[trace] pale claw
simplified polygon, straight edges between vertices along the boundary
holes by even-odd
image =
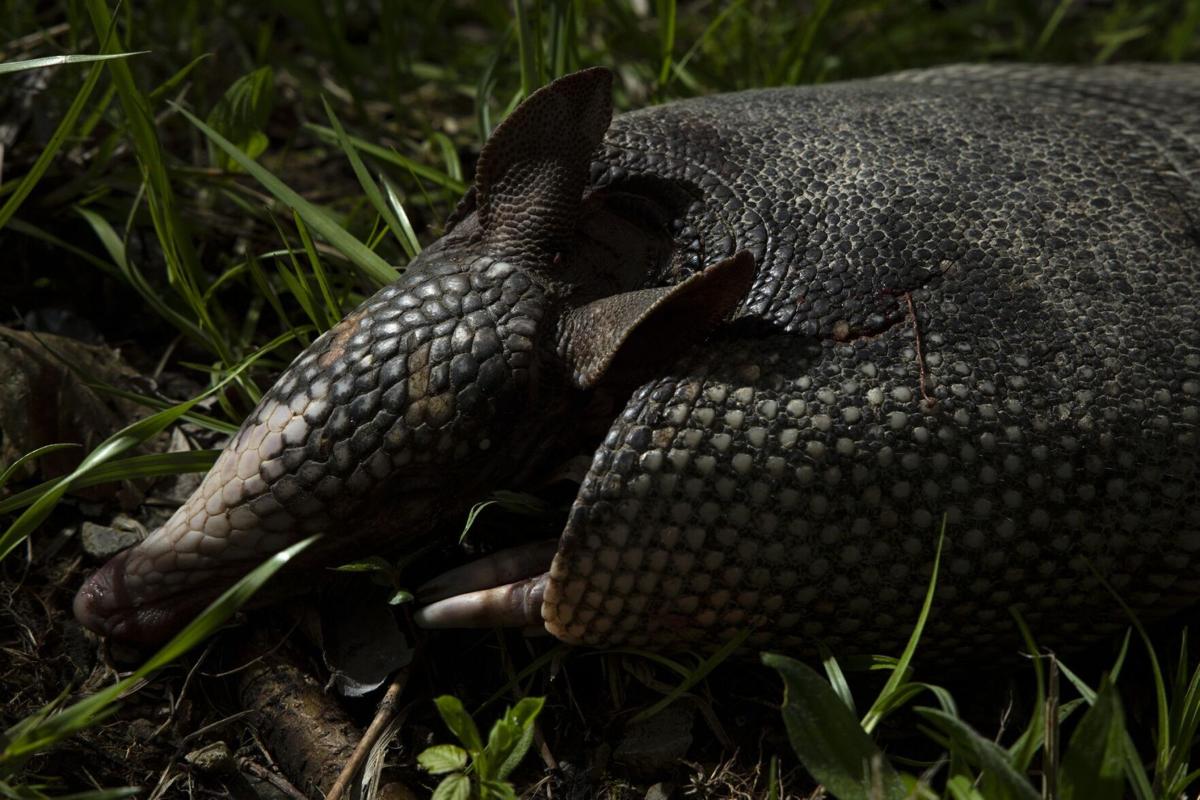
[[[540,575],[495,587],[455,595],[428,605],[415,612],[414,619],[418,625],[427,628],[459,628],[526,627],[542,625],[542,600],[549,577],[548,572]]]
[[[489,556],[442,573],[420,587],[416,594],[419,602],[430,603],[483,589],[498,587],[540,574],[547,570],[557,550],[559,540],[551,539],[524,545],[500,551]]]

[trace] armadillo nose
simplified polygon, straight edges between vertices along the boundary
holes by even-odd
[[[90,576],[77,593],[73,602],[73,611],[77,620],[90,630],[103,635],[109,634],[115,617],[121,610],[129,608],[130,603],[125,581],[125,566],[129,551],[124,551],[113,557]]]
[[[79,590],[73,602],[73,613],[81,624],[100,635],[131,645],[153,645],[164,641],[180,629],[215,596],[217,589],[205,587],[159,596],[152,593],[148,596],[128,583],[128,561],[137,548],[132,548],[116,555],[96,571]]]

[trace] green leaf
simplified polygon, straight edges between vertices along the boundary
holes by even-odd
[[[510,710],[506,712],[505,718],[522,730],[530,728],[544,707],[544,697],[527,697],[522,699]]]
[[[518,796],[513,786],[509,783],[505,781],[495,780],[480,781],[481,790],[480,794],[481,800],[518,800]]]
[[[272,67],[264,66],[235,80],[208,115],[207,120],[208,124],[252,159],[256,158],[267,148],[268,140],[263,131],[274,104],[274,83]],[[213,159],[224,170],[235,171],[240,168],[238,163],[227,154],[218,152],[212,147]]]
[[[279,200],[292,209],[315,231],[346,257],[367,277],[377,285],[384,285],[396,280],[400,274],[381,257],[341,227],[324,211],[309,202],[257,163],[210,126],[183,108],[177,107],[179,112]]]
[[[414,595],[409,591],[401,589],[395,591],[388,601],[388,605],[399,605],[411,602],[415,599]]]
[[[993,797],[988,795],[989,800],[1040,800],[1040,793],[1011,765],[1008,752],[990,740],[983,737],[958,718],[938,709],[919,707],[914,710],[933,723],[950,739],[953,753],[963,758],[974,767],[986,773],[1000,793]]]
[[[450,744],[431,746],[417,756],[418,764],[424,769],[434,775],[465,769],[469,755],[464,749],[456,745]]]
[[[138,51],[134,52],[93,55],[95,54],[81,54],[63,55],[44,57],[20,61],[0,63],[0,75],[21,71],[67,64],[97,62],[130,57],[131,56],[145,54],[150,51]]]
[[[532,744],[534,736],[534,728],[530,726],[521,730],[509,748],[507,753],[500,759],[496,771],[496,777],[502,780],[507,778],[516,768],[525,757]]]
[[[504,763],[518,743],[522,732],[514,725],[502,717],[494,723],[489,731],[488,742],[481,756],[476,759],[475,768],[481,780],[499,778],[497,765]]]
[[[456,697],[449,695],[443,695],[434,699],[439,713],[446,725],[465,747],[473,753],[482,752],[483,746],[477,727],[461,703]]]
[[[390,574],[395,570],[390,562],[379,556],[372,556],[361,560],[347,563],[331,568],[335,571],[350,572],[374,572]]]
[[[518,702],[513,708],[507,709],[501,720],[494,725],[489,737],[488,748],[488,764],[499,764],[496,768],[496,777],[501,780],[506,779],[526,755],[532,743],[534,734],[534,722],[544,706],[544,697],[531,698],[527,697]]]
[[[459,773],[446,776],[432,794],[431,800],[468,800],[470,793],[470,782],[466,775]]]
[[[782,711],[790,743],[805,768],[839,800],[873,800],[877,798],[902,799],[906,794],[901,780],[840,697],[821,676],[805,664],[778,654],[763,653],[763,663],[779,672],[785,687]]]
[[[1064,758],[1060,778],[1059,797],[1063,800],[1119,800],[1123,796],[1125,783],[1124,754],[1124,742],[1125,726],[1121,704],[1114,685],[1104,677],[1094,703],[1080,721],[1071,738],[1069,748]]]

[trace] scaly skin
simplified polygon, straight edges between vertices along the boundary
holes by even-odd
[[[761,266],[741,317],[771,322],[769,337],[728,333],[637,391],[597,453],[562,538],[542,611],[550,632],[570,642],[647,646],[722,641],[748,625],[792,648],[820,637],[841,649],[898,652],[918,614],[944,513],[948,516],[945,559],[926,653],[977,654],[1018,641],[1007,606],[1020,607],[1042,643],[1082,642],[1128,623],[1090,569],[1107,578],[1146,619],[1198,599],[1200,579],[1200,69],[1012,67],[932,69],[877,81],[711,97],[628,114],[615,120],[594,173],[598,182],[635,181],[641,173],[692,183],[706,201],[690,213],[690,226],[710,258],[747,248]]]
[[[529,99],[493,137],[451,233],[416,260],[402,281],[372,298],[289,368],[192,498],[160,532],[104,568],[80,594],[76,611],[90,626],[123,638],[156,639],[180,623],[179,594],[214,591],[262,556],[314,530],[347,532],[332,560],[434,527],[437,518],[494,487],[519,488],[551,442],[566,437],[593,387],[636,387],[594,455],[547,578],[535,583],[546,629],[567,641],[591,644],[714,645],[751,626],[755,641],[803,649],[817,636],[845,649],[893,650],[909,631],[930,573],[941,517],[949,524],[929,651],[978,656],[1017,642],[1006,607],[1020,606],[1042,642],[1088,640],[1123,621],[1091,570],[1110,580],[1147,619],[1200,599],[1200,219],[1200,67],[948,67],[829,86],[755,91],[675,103],[618,116],[604,138],[606,78],[595,70],[569,77]]]

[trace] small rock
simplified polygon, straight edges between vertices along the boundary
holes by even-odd
[[[661,782],[652,785],[647,791],[643,800],[669,800],[674,792],[674,787],[670,784],[665,784]]]
[[[236,772],[237,766],[232,754],[226,743],[218,741],[191,752],[185,756],[185,760],[202,774],[225,775]]]
[[[634,772],[650,774],[675,767],[685,756],[692,742],[693,709],[675,704],[643,722],[628,727],[613,753],[614,761]]]
[[[101,559],[107,558],[126,548],[141,542],[147,535],[145,528],[138,522],[127,515],[119,514],[113,520],[110,526],[103,526],[89,521],[82,524],[81,540],[85,552],[94,557]]]

